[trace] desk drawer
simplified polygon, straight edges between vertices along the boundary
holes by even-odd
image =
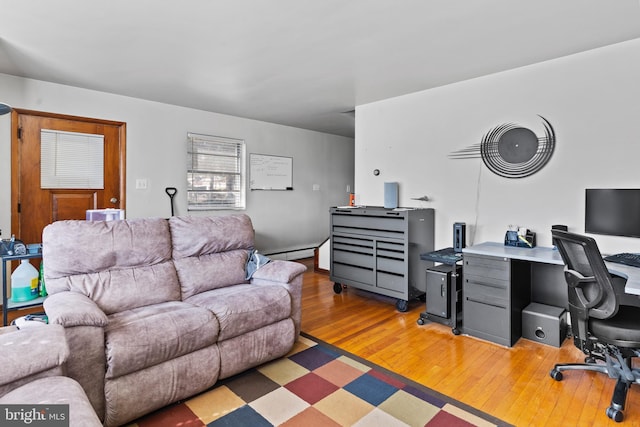
[[[510,319],[509,312],[507,308],[495,305],[487,304],[477,301],[466,295],[463,300],[463,321],[465,333],[472,335],[477,335],[481,338],[486,339],[493,337],[500,338],[497,340],[491,339],[492,341],[501,343],[508,341],[511,333],[510,328]],[[480,333],[474,334],[474,330]],[[489,337],[484,336],[489,335]]]
[[[509,260],[504,258],[496,257],[473,255],[464,254],[464,275],[470,275],[508,281],[510,277],[511,269]]]
[[[493,301],[500,301],[499,304],[503,305],[505,308],[509,306],[509,290],[508,288],[509,282],[499,282],[489,283],[480,281],[476,281],[474,277],[470,277],[464,276],[464,282],[463,295],[468,296],[480,301],[490,302]]]

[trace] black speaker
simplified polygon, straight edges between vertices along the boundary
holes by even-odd
[[[466,224],[461,222],[456,222],[453,226],[453,244],[454,252],[461,253],[462,249],[466,247]]]
[[[550,229],[555,230],[568,231],[568,226],[566,225],[552,225]],[[553,248],[555,250],[557,250],[557,248],[552,238]]]

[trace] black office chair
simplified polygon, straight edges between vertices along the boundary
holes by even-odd
[[[589,237],[559,230],[552,230],[553,243],[557,246],[565,264],[565,277],[568,287],[569,309],[574,340],[574,344],[586,354],[585,363],[556,364],[550,373],[551,377],[560,382],[563,378],[562,370],[586,370],[604,373],[617,381],[610,404],[606,411],[607,416],[617,422],[621,423],[628,389],[632,383],[640,383],[640,369],[632,368],[632,358],[640,356],[640,307],[621,305],[610,274],[607,269],[595,240]]]

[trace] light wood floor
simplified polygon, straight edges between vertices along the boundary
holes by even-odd
[[[605,416],[615,382],[602,374],[582,372],[566,372],[561,383],[550,378],[549,371],[557,362],[582,362],[585,356],[574,347],[571,339],[567,339],[560,349],[520,338],[514,347],[508,348],[463,335],[455,336],[450,327],[436,323],[416,324],[420,314],[426,308],[418,300],[411,303],[407,312],[401,313],[395,310],[395,300],[347,287],[341,294],[335,294],[328,275],[314,272],[312,260],[301,260],[309,267],[304,279],[302,309],[302,330],[311,335],[517,426],[640,426],[640,387],[632,387],[628,396],[623,424],[616,423]]]

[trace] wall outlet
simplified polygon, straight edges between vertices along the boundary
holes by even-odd
[[[320,185],[318,184],[313,184],[313,191],[320,191]]]

